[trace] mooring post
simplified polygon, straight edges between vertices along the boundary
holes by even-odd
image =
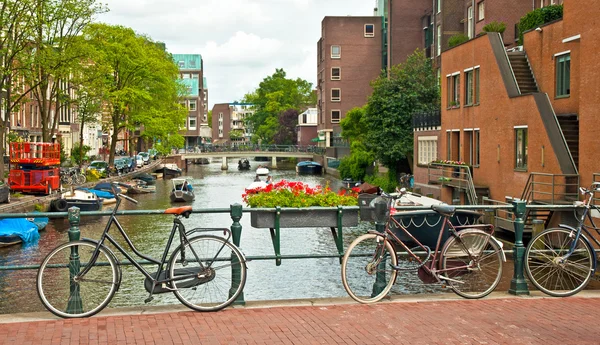
[[[374,215],[375,225],[376,231],[383,234],[385,231],[385,225],[387,221],[387,201],[383,198],[380,197],[375,200],[374,207]],[[386,267],[390,264],[386,261],[389,259],[385,254],[386,252],[384,247],[383,249],[383,256],[378,266],[376,276],[376,280],[374,284],[373,283],[372,297],[376,296],[383,291],[386,285]]]
[[[242,215],[242,205],[238,203],[230,205],[230,215],[233,221],[233,222],[230,228],[232,233],[232,239],[234,244],[238,247],[240,246],[240,242],[242,229],[240,222]],[[230,298],[233,295],[239,286],[241,281],[241,264],[238,260],[236,255],[233,252],[231,256],[232,264],[232,281],[231,288],[229,294]],[[238,297],[234,302],[234,304],[245,305],[244,295],[243,290]]]
[[[525,249],[523,243],[524,221],[523,217],[526,211],[526,202],[519,200],[512,202],[513,206],[513,210],[515,217],[514,223],[515,235],[515,242],[513,250],[514,270],[514,274],[510,286],[509,293],[515,295],[522,295],[529,294],[528,286],[523,274],[524,264],[524,253]]]
[[[67,306],[67,313],[72,314],[78,314],[83,313],[82,301],[80,295],[80,288],[79,284],[75,283],[74,279],[80,271],[80,259],[77,246],[72,246],[69,260],[70,288],[70,294]],[[79,241],[80,237],[80,231],[79,227],[80,221],[80,209],[74,206],[68,209],[68,217],[70,225],[70,229],[68,231],[69,242]]]

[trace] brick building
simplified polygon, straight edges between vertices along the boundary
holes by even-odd
[[[298,124],[296,128],[298,134],[297,137],[297,145],[302,146],[314,145],[318,140],[317,124],[318,122],[318,113],[317,108],[309,108],[302,113],[298,115]]]
[[[231,103],[227,103],[215,104],[212,109],[212,143],[216,145],[228,144],[231,145],[236,145],[249,142],[252,135],[251,130],[245,126],[245,119],[253,114],[252,104],[248,103],[242,103],[235,102]]]
[[[600,30],[593,23],[600,13],[593,0],[577,2],[565,1],[563,19],[552,22],[525,33],[523,49],[506,50],[501,36],[496,33],[487,34],[442,53],[442,108],[440,126],[426,126],[427,121],[421,121],[415,132],[415,157],[425,157],[415,166],[415,180],[424,193],[431,193],[448,202],[459,198],[464,203],[481,202],[481,195],[502,202],[509,198],[520,198],[532,201],[560,203],[577,199],[577,186],[589,186],[591,182],[600,180],[600,165],[594,154],[600,143],[596,130],[600,122],[597,115],[600,89],[600,72],[594,57],[600,46]],[[461,171],[449,176],[444,170],[450,168],[426,164],[434,157],[467,163],[469,167],[449,167]]]

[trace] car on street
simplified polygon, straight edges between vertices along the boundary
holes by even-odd
[[[138,155],[142,156],[143,162],[144,166],[145,165],[149,164],[150,158],[149,154],[146,152],[140,152]]]
[[[143,157],[142,156],[138,154],[135,158],[136,162],[136,167],[139,168],[143,167],[144,163]]]
[[[101,178],[102,177],[108,177],[109,171],[108,171],[109,166],[107,162],[103,161],[92,161],[88,167],[87,166],[87,171],[91,171],[93,170],[97,171]]]

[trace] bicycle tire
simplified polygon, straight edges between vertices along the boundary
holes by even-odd
[[[390,242],[386,241],[383,248],[381,244],[385,237],[375,234],[364,234],[355,239],[350,245],[343,257],[341,271],[343,285],[347,293],[356,301],[360,303],[367,304],[378,302],[388,294],[396,280],[397,272],[391,266],[397,266],[397,259],[394,248]]]
[[[175,249],[169,261],[168,270],[170,278],[185,274],[198,273],[199,277],[185,280],[175,280],[171,283],[175,289],[173,292],[180,302],[193,310],[202,311],[217,311],[225,308],[234,302],[242,292],[247,278],[246,259],[235,245],[221,237],[210,235],[195,236],[189,240],[189,246],[182,244]],[[232,280],[234,272],[234,266],[238,266],[239,272],[239,282],[238,286],[233,286]],[[182,248],[187,248],[185,254],[186,262],[181,261]],[[196,263],[199,258],[204,268],[191,264]],[[215,297],[215,302],[210,298]],[[190,252],[189,247],[193,248]],[[222,261],[226,263],[221,265]]]
[[[75,175],[76,181],[78,185],[80,185],[86,183],[87,179],[85,175],[80,173],[79,173]]]
[[[447,284],[456,294],[462,297],[470,299],[475,299],[484,297],[493,291],[501,280],[503,267],[503,256],[501,252],[502,248],[498,244],[490,235],[483,231],[475,229],[466,229],[460,231],[457,237],[450,237],[446,242],[441,252],[441,263],[442,271],[440,275],[448,277]]]
[[[71,267],[79,272],[82,267],[90,261],[97,244],[91,241],[76,241],[62,244],[50,252],[43,261],[38,271],[36,283],[38,295],[43,305],[55,315],[64,318],[79,318],[92,316],[100,311],[108,305],[119,286],[120,278],[116,259],[112,253],[103,246],[100,249],[99,255],[95,262],[95,266],[90,269],[81,282],[71,279]],[[79,267],[75,264],[71,264],[70,257],[75,246],[78,250],[79,256]],[[99,289],[103,286],[98,283],[105,283],[103,292]],[[81,307],[80,311],[76,310],[79,301]],[[74,296],[78,293],[79,299]],[[83,284],[87,282],[91,284]]]
[[[70,176],[65,174],[64,174],[60,176],[60,180],[62,184],[64,184],[68,185],[72,184],[72,180]]]
[[[573,295],[584,289],[593,276],[594,256],[588,243],[581,234],[577,241],[574,252],[563,264],[558,260],[569,251],[574,238],[570,237],[572,230],[565,228],[552,228],[544,231],[533,238],[528,245],[524,254],[525,262],[525,270],[529,279],[535,287],[546,294],[555,297],[565,297]]]

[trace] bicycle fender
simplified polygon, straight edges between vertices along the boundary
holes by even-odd
[[[118,270],[117,277],[118,277],[117,282],[117,284],[115,292],[118,292],[122,279],[122,273],[121,264],[120,264],[112,250],[108,247],[104,245],[102,245],[103,249],[105,249],[108,254],[112,256],[112,258],[117,266]],[[93,245],[98,245],[99,241],[88,238],[82,238],[81,241],[89,242],[95,244]]]
[[[506,256],[504,252],[503,245],[504,244],[493,236],[490,236],[491,240],[495,242],[500,248],[501,250],[503,263],[507,261]]]
[[[581,233],[580,236],[584,241],[590,250],[592,254],[593,258],[593,262],[592,275],[596,273],[595,272],[597,267],[597,255],[595,250],[591,243],[583,233]],[[577,229],[569,225],[565,224],[559,224],[559,228],[564,228],[572,231],[577,232]]]

